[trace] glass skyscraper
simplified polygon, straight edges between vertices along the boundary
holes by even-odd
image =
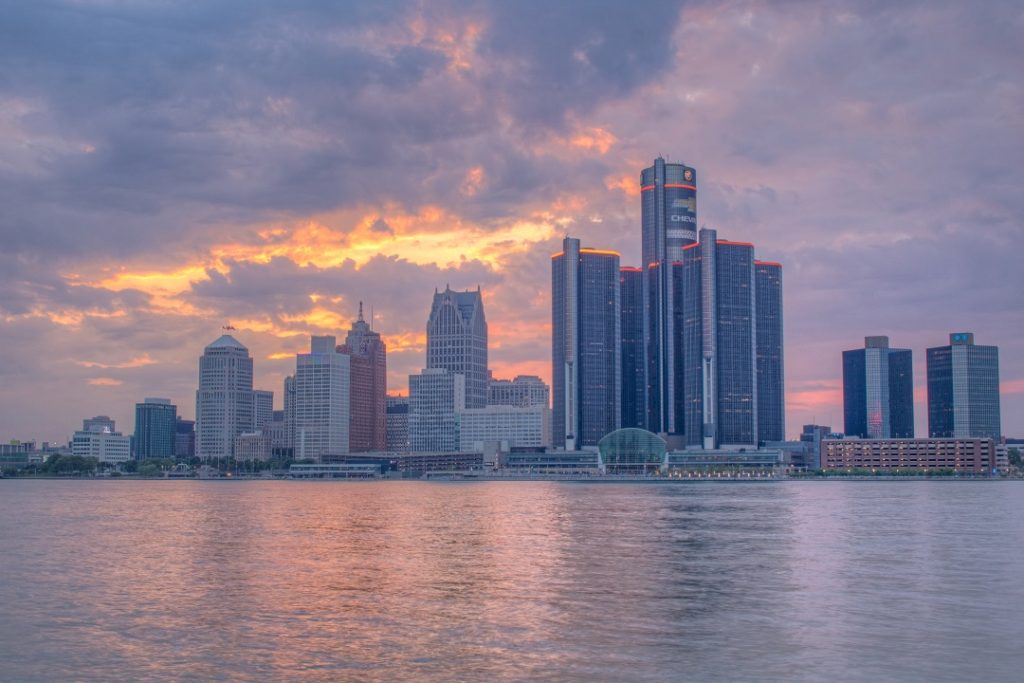
[[[643,272],[642,268],[620,267],[621,387],[621,427],[626,428],[644,428],[646,415],[644,381]]]
[[[465,408],[481,408],[487,405],[488,375],[488,329],[485,317],[480,289],[461,292],[447,288],[442,292],[435,291],[430,316],[427,323],[427,369],[441,368],[465,376]]]
[[[578,239],[565,237],[562,251],[552,256],[552,317],[553,385],[552,444],[572,450],[580,446],[594,446],[605,435],[619,428],[621,397],[620,378],[621,356],[619,253],[611,251],[582,248]]]
[[[975,345],[973,333],[952,333],[949,345],[927,349],[928,414],[929,436],[935,438],[987,438],[1000,439],[1001,433],[998,357],[998,347]]]
[[[843,351],[844,430],[847,435],[873,439],[914,438],[914,424],[912,360],[912,350],[889,348],[889,337],[883,336],[865,337],[865,348]]]
[[[715,230],[700,230],[700,241],[685,246],[676,287],[682,297],[678,318],[680,330],[679,357],[683,362],[681,401],[682,413],[681,427],[687,446],[708,448],[756,446],[765,440],[780,440],[784,430],[784,406],[782,372],[782,319],[781,268],[780,264],[755,261],[753,244],[718,239]],[[759,421],[763,414],[768,422],[762,426]]]
[[[785,414],[782,293],[782,268],[780,263],[754,260],[756,290],[756,319],[758,438],[759,443],[770,441],[781,441],[785,439]]]
[[[169,399],[155,398],[146,398],[143,403],[135,404],[135,419],[134,446],[136,459],[159,458],[172,457],[176,456],[175,441],[177,414],[176,408]]]
[[[682,345],[677,328],[681,311],[677,301],[682,292],[679,286],[683,278],[678,269],[683,260],[683,248],[697,241],[696,194],[696,170],[684,164],[670,163],[659,157],[652,166],[641,171],[642,252],[645,349],[644,386],[647,430],[671,434],[682,432],[683,410],[679,403],[683,396],[677,385],[682,379],[682,360],[677,357]]]

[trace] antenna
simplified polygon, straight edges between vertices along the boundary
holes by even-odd
[[[371,332],[373,329],[373,325],[375,318],[375,317],[373,305],[371,302],[371,315],[370,324]]]
[[[359,306],[358,321],[360,322],[364,322],[363,311],[363,302],[359,300]]]

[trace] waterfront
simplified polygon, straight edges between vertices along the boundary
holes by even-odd
[[[688,485],[535,482],[59,481],[0,481],[0,678],[6,681],[272,680],[871,681],[1012,681],[1024,665],[1018,634],[1024,603],[1024,484],[1017,482],[789,482]]]

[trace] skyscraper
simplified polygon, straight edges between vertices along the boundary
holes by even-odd
[[[669,163],[660,157],[641,173],[642,248],[645,360],[646,426],[650,431],[671,434],[683,432],[682,391],[678,385],[682,380],[682,360],[677,357],[681,348],[681,336],[677,330],[681,310],[677,300],[681,294],[678,267],[683,260],[683,248],[697,241],[696,192],[696,170],[683,164]]]
[[[253,361],[246,347],[229,335],[223,335],[206,347],[199,363],[199,386],[196,396],[196,456],[203,458],[231,457],[234,453],[235,438],[244,431],[251,431],[254,420],[253,393]]]
[[[784,360],[783,353],[782,267],[780,263],[754,260],[756,298],[755,315],[756,319],[758,442],[762,444],[767,441],[783,441],[785,436]]]
[[[349,429],[350,357],[337,352],[335,336],[312,336],[310,353],[297,355],[295,382],[295,458],[320,461],[324,456],[349,453]]]
[[[927,349],[928,412],[929,436],[935,438],[1000,438],[1001,432],[998,356],[998,346],[975,345],[973,333],[950,333],[950,345]]]
[[[486,406],[488,379],[488,331],[480,289],[458,292],[446,287],[443,292],[435,292],[427,327],[427,369],[445,369],[465,377],[465,395],[466,407],[477,408]]]
[[[620,267],[621,384],[621,427],[646,428],[646,414],[644,374],[643,273],[642,268]]]
[[[284,377],[283,386],[283,399],[285,430],[285,439],[288,448],[295,449],[295,375]]]
[[[172,405],[169,399],[155,398],[146,398],[143,403],[137,403],[135,407],[135,426],[134,439],[135,457],[139,459],[172,457],[176,456],[175,441],[177,413],[176,406]]]
[[[427,368],[417,375],[409,375],[409,407],[408,422],[410,450],[421,452],[454,452],[459,450],[460,437],[458,427],[458,413],[465,408],[466,384],[464,376],[442,368]]]
[[[700,240],[685,247],[675,286],[682,302],[678,312],[680,336],[677,358],[683,363],[682,386],[678,392],[684,416],[677,431],[684,433],[687,445],[708,448],[750,447],[784,431],[784,410],[782,378],[782,332],[781,265],[756,263],[753,244],[718,239],[716,230],[700,230]],[[762,413],[771,420],[763,429],[758,422]],[[757,337],[760,331],[766,337],[762,343]],[[758,302],[762,302],[764,310],[758,311]]]
[[[847,435],[873,439],[914,438],[912,350],[890,348],[888,336],[872,336],[865,338],[865,348],[843,351],[844,423],[844,430]]]
[[[363,307],[360,301],[358,319],[353,324],[346,338],[345,344],[339,347],[338,351],[350,357],[351,380],[350,385],[350,419],[349,452],[383,451],[386,446],[386,418],[385,409],[386,381],[386,347],[379,333],[373,331],[363,318]]]
[[[566,237],[563,242],[563,250],[552,256],[552,317],[553,385],[552,444],[572,450],[580,446],[595,445],[605,435],[620,427],[621,397],[620,379],[621,357],[619,254],[613,251],[581,248],[579,239]]]

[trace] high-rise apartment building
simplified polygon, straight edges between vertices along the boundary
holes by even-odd
[[[682,386],[677,388],[685,419],[677,426],[688,446],[699,446],[706,449],[755,446],[784,431],[784,411],[782,377],[781,265],[756,262],[753,244],[718,239],[716,230],[700,230],[699,241],[685,246],[676,287],[682,301],[678,317],[680,337],[677,359],[683,366]],[[758,425],[763,410],[773,420],[764,428]],[[767,339],[759,345],[759,331]],[[758,310],[758,301],[764,301],[763,310]],[[762,399],[768,403],[762,410]]]
[[[427,325],[427,369],[443,369],[464,376],[466,407],[474,408],[485,407],[487,400],[488,372],[488,331],[480,289],[461,292],[451,290],[447,285],[443,292],[435,291],[431,310]]]
[[[552,256],[552,321],[553,385],[552,444],[572,450],[580,446],[594,446],[605,435],[620,427],[621,395],[620,379],[621,355],[619,253],[612,251],[582,248],[578,239],[566,237],[563,242],[563,250]]]
[[[409,398],[402,396],[386,396],[386,450],[393,452],[406,452],[410,450],[409,427]]]
[[[975,345],[973,332],[950,333],[950,345],[926,349],[929,435],[934,438],[991,438],[998,441],[1001,435],[998,354],[998,346]]]
[[[262,430],[273,418],[273,391],[265,390],[254,390],[253,394],[254,412],[254,430]]]
[[[626,428],[646,428],[644,326],[643,268],[620,267],[621,391],[621,427]]]
[[[466,407],[466,381],[464,376],[442,368],[427,368],[417,375],[409,375],[409,410],[408,421],[410,450],[418,452],[454,452],[459,449],[460,441],[458,425],[458,413]]]
[[[229,335],[224,335],[205,347],[199,362],[199,386],[196,396],[196,456],[203,458],[233,457],[236,437],[243,432],[252,430],[254,419],[253,392],[253,361],[246,347]]]
[[[345,342],[337,351],[349,356],[351,376],[350,389],[350,415],[349,450],[354,453],[385,450],[386,442],[386,421],[385,406],[386,384],[386,347],[379,333],[373,331],[368,323],[364,320],[362,303],[360,301],[358,319],[352,325]]]
[[[865,348],[843,351],[844,430],[846,435],[873,439],[914,438],[912,350],[890,348],[888,336],[873,336],[865,338]]]
[[[696,170],[684,164],[667,162],[659,157],[652,166],[641,171],[642,257],[643,321],[645,345],[645,360],[646,428],[655,433],[677,434],[683,431],[682,391],[679,385],[682,381],[681,336],[678,330],[680,309],[678,300],[681,295],[679,265],[683,260],[683,248],[697,241],[696,187]]]
[[[297,355],[295,382],[295,435],[294,458],[299,459],[309,459],[320,461],[324,456],[345,454],[349,452],[350,394],[350,356],[337,352],[336,338],[332,336],[312,336],[310,353]]]
[[[524,407],[531,406],[543,406],[550,409],[550,390],[548,386],[540,377],[529,375],[518,375],[513,380],[491,378],[489,382],[487,404]]]
[[[135,407],[135,421],[134,446],[136,459],[175,457],[176,453],[175,445],[177,412],[176,408],[169,399],[157,398],[146,398],[143,403],[137,403]]]
[[[782,267],[780,263],[754,260],[755,280],[756,354],[758,429],[758,442],[762,444],[768,441],[782,441],[785,437],[785,412],[784,379],[782,287]]]

